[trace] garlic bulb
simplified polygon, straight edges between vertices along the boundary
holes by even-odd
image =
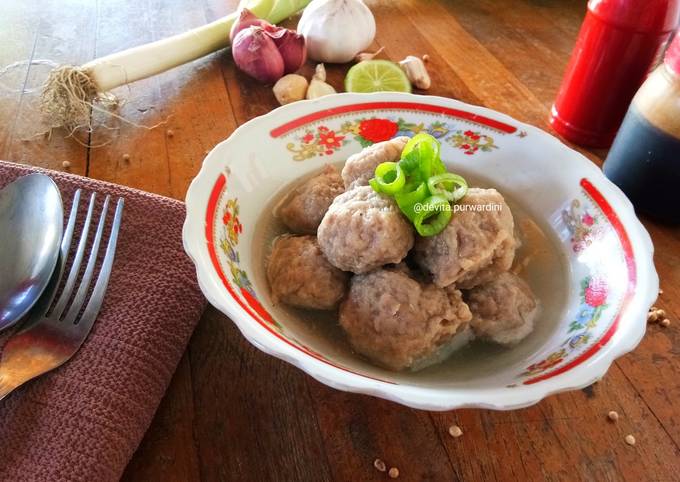
[[[344,63],[353,60],[355,56],[370,46],[375,36],[376,28],[375,20],[369,8],[360,0],[312,0],[303,13],[298,25],[298,30],[306,39],[309,57],[317,61],[333,63]]]

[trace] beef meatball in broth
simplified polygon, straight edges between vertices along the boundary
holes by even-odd
[[[353,276],[348,296],[341,304],[339,315],[341,324],[355,350],[380,365],[395,370],[406,369],[431,356],[440,348],[448,344],[456,334],[464,329],[471,318],[470,310],[462,299],[461,292],[452,287],[445,289],[415,281],[405,270],[393,269],[379,269],[369,273]]]
[[[470,288],[480,283],[488,281],[501,272],[509,270],[513,262],[515,250],[514,225],[512,214],[500,193],[494,189],[471,188],[460,203],[461,209],[454,214],[451,221],[444,230],[435,236],[418,238],[414,252],[414,260],[424,271],[432,275],[435,284],[442,287],[455,283],[460,287]]]
[[[332,266],[323,255],[314,236],[282,236],[275,241],[266,271],[274,304],[282,302],[292,306],[303,308],[326,310],[334,309],[345,294],[349,278],[348,274]]]
[[[466,293],[466,298],[473,316],[471,326],[476,336],[489,341],[504,345],[513,345],[525,338],[533,329],[536,316],[538,312],[538,303],[531,289],[526,282],[511,272],[506,272],[501,274],[492,281],[473,289]]]
[[[304,234],[316,234],[317,229],[325,213],[335,197],[345,191],[342,179],[335,166],[327,165],[319,174],[311,178],[295,189],[279,208],[278,214],[284,224],[295,233]]]
[[[407,136],[400,136],[387,141],[377,143],[349,157],[346,162],[342,170],[342,178],[347,189],[358,186],[367,185],[369,180],[374,177],[374,173],[377,166],[384,162],[390,162],[398,161],[405,146],[409,139]]]
[[[457,288],[468,289],[491,281],[504,272],[509,271],[512,266],[514,259],[516,250],[519,245],[514,237],[509,237],[503,241],[493,253],[490,263],[484,267],[477,270],[472,270],[459,278],[456,283]]]
[[[325,215],[318,229],[318,240],[320,248],[330,263],[341,270],[357,273],[364,273],[389,263],[398,263],[404,259],[414,244],[414,236],[412,226],[402,214],[393,199],[379,194],[368,186],[360,186],[344,193],[335,198]]]

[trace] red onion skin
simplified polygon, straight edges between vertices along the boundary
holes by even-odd
[[[284,61],[284,74],[295,73],[305,63],[307,56],[307,51],[305,39],[302,35],[294,31],[286,29],[282,29],[273,32],[266,26],[265,29],[270,35],[274,41]]]
[[[230,31],[230,40],[233,46],[234,40],[237,34],[241,31],[251,26],[256,26],[265,28],[272,26],[268,22],[255,16],[250,10],[244,8],[239,12],[239,17],[234,23]]]
[[[266,84],[275,82],[284,75],[284,61],[275,44],[271,37],[260,27],[251,26],[241,31],[235,36],[232,48],[232,54],[235,62],[239,69],[259,81]]]

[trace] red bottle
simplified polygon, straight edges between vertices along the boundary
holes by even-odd
[[[552,109],[550,122],[555,130],[565,138],[577,144],[594,147],[608,147],[612,142],[631,101],[650,69],[654,67],[664,47],[677,25],[680,12],[680,0],[589,0],[587,13],[569,63],[559,92]]]

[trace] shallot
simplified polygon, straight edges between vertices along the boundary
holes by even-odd
[[[248,8],[244,8],[240,11],[238,19],[234,23],[231,29],[229,37],[232,44],[237,34],[242,30],[247,28],[251,26],[256,26],[263,27],[270,24],[266,21],[259,18],[252,12]]]
[[[284,62],[284,73],[287,74],[295,72],[305,63],[307,56],[306,43],[304,37],[296,32],[288,29],[272,26],[273,30],[270,28],[266,28],[269,32]]]
[[[297,71],[306,60],[306,49],[304,37],[291,30],[274,26],[266,23],[262,26],[252,25],[239,31],[235,36],[232,48],[232,52],[235,63],[241,70],[262,83],[274,83],[285,74]]]
[[[259,81],[265,83],[272,83],[276,81],[284,75],[284,61],[273,40],[262,27],[251,26],[239,32],[234,39],[232,50],[234,61],[240,70]]]

